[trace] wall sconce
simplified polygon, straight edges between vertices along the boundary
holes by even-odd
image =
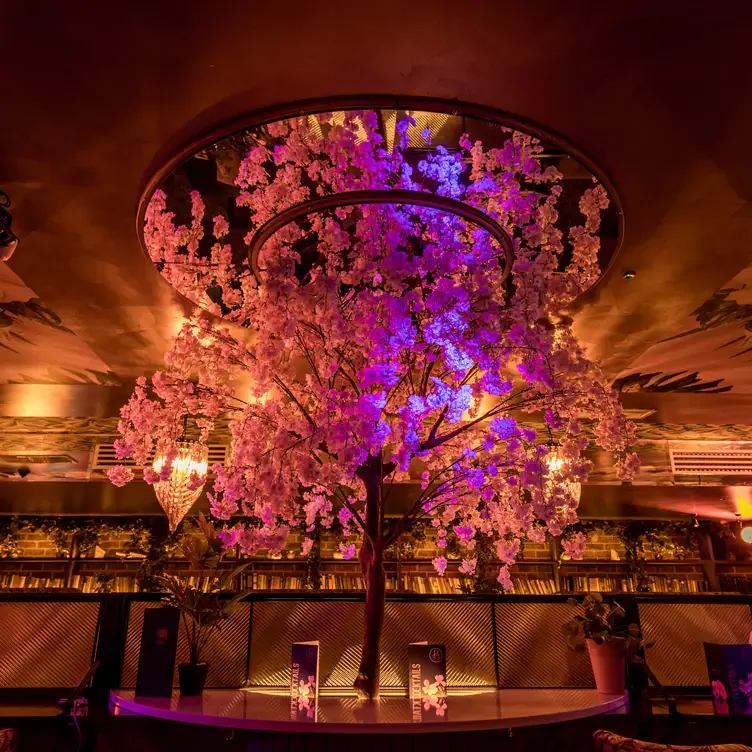
[[[11,229],[12,217],[8,209],[11,204],[10,199],[6,193],[0,190],[0,261],[8,261],[12,256],[18,244],[18,239]]]

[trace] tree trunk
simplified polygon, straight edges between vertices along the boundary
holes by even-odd
[[[366,597],[361,661],[354,687],[360,699],[379,699],[380,643],[384,617],[385,603],[386,581],[383,565],[383,551],[378,548],[374,551],[367,540],[361,549],[360,561],[366,589]]]
[[[382,457],[371,457],[359,470],[358,474],[364,482],[366,490],[365,529],[359,558],[366,591],[366,597],[361,661],[354,687],[359,698],[371,700],[379,698],[380,643],[384,617],[386,581],[383,565],[384,540],[383,535],[383,476]]]

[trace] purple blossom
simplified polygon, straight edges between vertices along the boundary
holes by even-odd
[[[510,417],[495,417],[490,424],[490,428],[498,435],[500,439],[505,440],[509,439],[517,435],[519,430],[516,421]]]
[[[458,537],[462,545],[466,546],[475,534],[474,528],[468,525],[454,525],[453,531]]]
[[[460,573],[470,576],[474,575],[476,570],[477,560],[473,559],[463,559],[458,569]]]

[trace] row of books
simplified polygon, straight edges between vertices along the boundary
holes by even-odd
[[[285,590],[290,591],[311,589],[308,579],[302,576],[290,575],[274,575],[255,572],[243,574],[242,588],[248,590]],[[320,589],[331,591],[357,591],[364,590],[364,584],[361,576],[354,574],[322,574],[320,580]],[[394,580],[387,578],[387,590],[396,589]]]
[[[518,594],[556,594],[556,585],[554,579],[524,578],[513,578],[513,593]]]
[[[562,584],[564,591],[573,593],[582,592],[627,593],[634,592],[634,585],[631,577],[593,576],[590,575],[578,576],[571,575],[562,577]]]
[[[666,593],[694,593],[705,592],[707,588],[704,580],[699,580],[673,577],[665,575],[652,575],[648,577],[651,588],[651,592]]]
[[[283,575],[273,575],[253,572],[251,573],[246,573],[242,575],[242,588],[245,590],[302,590],[307,588],[307,579],[301,576]]]
[[[722,592],[744,593],[744,594],[752,592],[752,577],[721,574],[719,577],[719,582]]]
[[[426,594],[459,594],[461,591],[461,585],[462,581],[460,578],[446,577],[436,577],[404,576],[404,586],[405,590],[417,593]]]
[[[133,593],[139,592],[138,580],[132,576],[103,577],[95,575],[75,575],[72,579],[72,587],[83,593],[98,593],[102,592]]]
[[[20,574],[3,574],[0,578],[0,589],[21,589],[26,590],[49,589],[57,589],[65,587],[65,581],[63,577],[43,577],[43,578]]]
[[[627,575],[622,576],[584,575],[580,576],[566,575],[562,577],[563,592],[631,593],[635,591],[633,578]],[[268,574],[261,572],[249,572],[241,575],[240,589],[262,591],[291,591],[311,589],[308,579],[301,574]],[[84,593],[113,592],[134,593],[139,591],[137,578],[133,575],[110,577],[93,574],[85,575],[77,574],[72,579],[70,587]],[[412,575],[403,577],[399,583],[399,589],[422,594],[460,594],[462,579],[454,577],[437,577]],[[0,589],[25,590],[56,589],[65,588],[65,579],[58,574],[47,577],[35,577],[25,574],[1,573],[0,578]],[[649,575],[647,579],[651,592],[680,593],[693,593],[706,592],[708,588],[705,581],[667,575]],[[320,589],[326,591],[362,591],[364,587],[362,577],[354,572],[350,574],[321,574]],[[514,577],[514,594],[553,594],[557,592],[553,579]],[[752,577],[721,574],[719,579],[722,592],[752,592]],[[387,590],[396,590],[398,585],[396,578],[388,577]],[[188,577],[188,583],[197,585],[198,577]]]
[[[635,592],[634,580],[630,577],[582,576],[566,576],[562,578],[562,583],[566,592],[583,592],[630,593]],[[707,591],[706,583],[702,580],[679,578],[666,575],[651,575],[646,578],[651,592],[664,593],[698,593]],[[727,586],[723,586],[723,591],[727,590]]]

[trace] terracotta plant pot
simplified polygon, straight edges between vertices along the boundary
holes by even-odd
[[[197,696],[202,694],[203,692],[209,668],[209,664],[205,662],[201,662],[197,664],[180,664],[178,667],[180,691],[181,696]]]
[[[598,692],[606,694],[624,694],[626,688],[625,683],[625,645],[623,640],[614,639],[598,644],[589,638],[586,642]]]

